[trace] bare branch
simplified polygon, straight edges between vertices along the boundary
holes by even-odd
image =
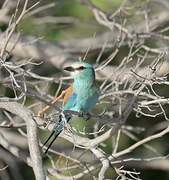
[[[32,165],[36,178],[39,180],[39,179],[44,180],[46,179],[45,172],[42,165],[41,153],[39,147],[38,143],[37,130],[36,124],[32,118],[32,113],[21,105],[15,102],[0,102],[0,108],[3,109],[4,109],[18,116],[24,120],[26,122],[27,126],[27,135],[29,148],[32,164]]]

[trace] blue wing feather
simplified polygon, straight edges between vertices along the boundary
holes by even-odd
[[[73,92],[71,96],[70,96],[68,100],[64,106],[64,110],[69,110],[73,108],[76,104],[77,100],[76,102],[77,98],[77,94]]]

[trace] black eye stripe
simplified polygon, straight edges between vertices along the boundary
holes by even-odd
[[[75,68],[77,67],[73,67],[70,66],[66,67],[65,66],[64,70],[72,72],[76,70],[83,70],[87,68],[83,66],[82,66]]]
[[[87,68],[83,66],[81,66],[79,67],[74,69],[78,70],[82,70]]]

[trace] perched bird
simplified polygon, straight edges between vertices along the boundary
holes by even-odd
[[[76,62],[71,65],[71,66],[64,68],[64,70],[69,71],[74,80],[72,85],[64,91],[63,107],[63,111],[68,110],[85,113],[90,113],[91,109],[94,107],[98,100],[99,96],[99,90],[97,86],[96,87],[95,76],[95,72],[93,66],[90,64],[82,62]],[[68,123],[71,118],[72,117],[66,117],[64,113],[61,113],[60,119],[58,123],[55,125],[51,134],[49,137],[45,142],[43,146],[47,144],[47,142],[52,138],[50,137],[54,136],[53,140],[51,142],[45,152],[46,153],[54,141],[57,137],[62,131],[66,123]]]

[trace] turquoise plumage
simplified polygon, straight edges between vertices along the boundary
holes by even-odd
[[[99,90],[96,85],[95,78],[95,72],[93,66],[90,64],[82,62],[78,62],[74,63],[70,66],[65,68],[65,70],[70,72],[74,80],[73,84],[68,89],[64,99],[63,110],[70,110],[78,112],[87,113],[89,113],[98,101],[99,95]],[[51,134],[44,144],[44,145],[49,141],[52,136],[54,136],[53,140],[52,141],[49,145],[46,151],[46,153],[56,138],[62,131],[66,123],[70,121],[70,117],[65,117],[65,113],[61,113],[60,119],[59,122],[55,125],[53,130]]]

